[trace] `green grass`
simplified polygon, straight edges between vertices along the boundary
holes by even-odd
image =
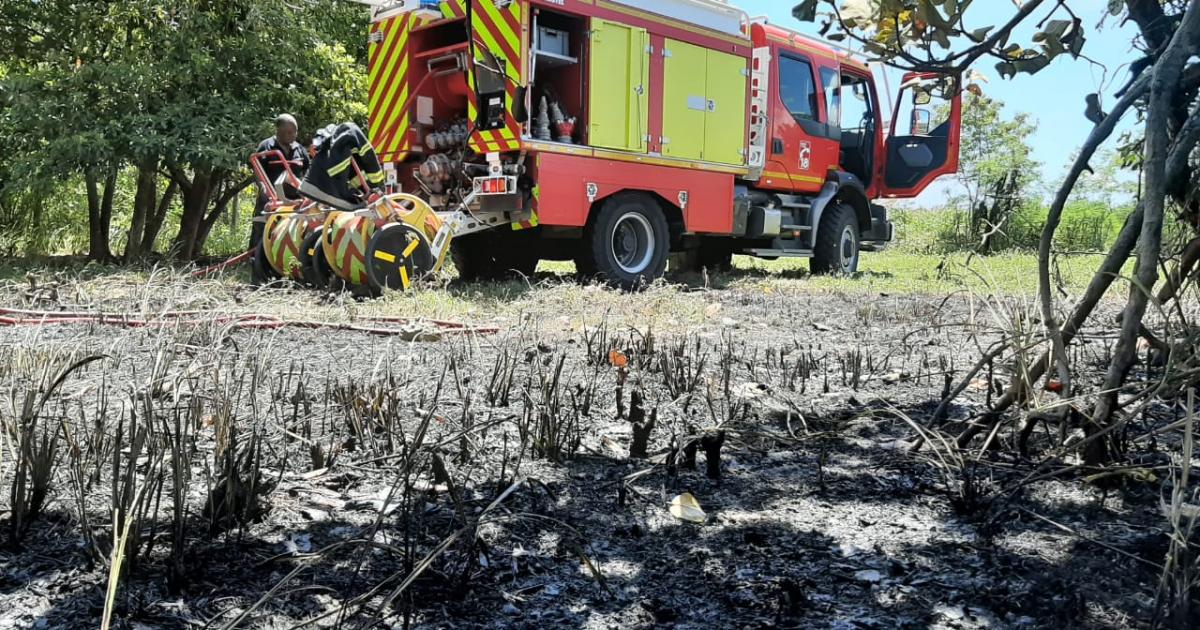
[[[849,278],[813,276],[808,273],[808,261],[803,259],[784,259],[769,261],[737,256],[730,284],[734,286],[750,283],[763,286],[820,292],[828,291],[895,294],[943,294],[960,290],[982,293],[1033,295],[1037,290],[1037,257],[1031,253],[1008,253],[989,256],[973,256],[967,253],[956,253],[947,255],[919,254],[895,250],[862,254],[858,274]],[[1058,276],[1068,292],[1078,291],[1086,286],[1103,257],[1098,255],[1081,255],[1058,258]]]
[[[710,276],[693,273],[674,274],[644,291],[631,294],[594,284],[585,286],[574,281],[572,263],[542,262],[536,275],[528,280],[466,284],[457,282],[452,268],[409,293],[390,293],[378,300],[358,300],[346,293],[328,298],[313,290],[256,289],[250,286],[245,268],[203,280],[190,279],[183,271],[169,268],[136,269],[87,265],[63,259],[18,262],[0,272],[0,282],[12,289],[28,287],[27,273],[41,285],[60,283],[60,304],[102,310],[141,313],[196,309],[214,313],[264,313],[292,319],[344,321],[364,316],[398,316],[461,321],[508,328],[528,324],[543,330],[570,330],[603,322],[664,330],[720,324],[728,315],[724,306],[736,301],[746,304],[773,294],[794,296],[861,295],[865,298],[914,294],[943,296],[962,291],[978,295],[1033,296],[1036,292],[1036,256],[1025,253],[984,257],[955,254],[945,256],[891,251],[863,254],[860,273],[852,277],[812,276],[804,259],[763,260],[737,256],[734,271]],[[1062,257],[1058,263],[1064,290],[1077,296],[1101,260],[1097,255]],[[8,303],[21,304],[14,290]]]

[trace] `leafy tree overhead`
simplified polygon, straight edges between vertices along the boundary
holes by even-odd
[[[111,259],[110,231],[117,171],[126,167],[137,168],[137,187],[125,249],[126,259],[144,254],[155,241],[173,197],[179,194],[182,210],[173,253],[187,260],[199,255],[209,232],[233,198],[252,183],[244,164],[250,151],[271,129],[270,120],[281,111],[293,112],[309,129],[338,120],[365,118],[364,39],[366,16],[361,6],[330,0],[296,3],[279,0],[140,0],[90,3],[14,0],[0,5],[0,61],[11,70],[0,82],[9,104],[0,112],[0,134],[27,140],[18,144],[13,174],[27,182],[52,181],[61,175],[82,174],[87,181],[90,236],[89,258]],[[358,30],[353,41],[338,40]]]
[[[1120,452],[1120,442],[1113,437],[1133,413],[1132,403],[1117,398],[1137,358],[1138,337],[1148,337],[1143,319],[1152,298],[1164,302],[1176,299],[1181,282],[1192,275],[1200,258],[1200,238],[1194,238],[1184,249],[1168,283],[1155,294],[1163,252],[1163,230],[1169,204],[1178,209],[1175,214],[1194,231],[1200,224],[1200,201],[1190,192],[1197,188],[1197,144],[1200,139],[1200,107],[1194,106],[1200,93],[1200,2],[1181,0],[1111,0],[1103,4],[1058,0],[1028,0],[1014,4],[1012,17],[1000,24],[977,24],[972,0],[802,0],[792,11],[799,20],[822,22],[821,32],[833,39],[853,41],[878,60],[904,69],[966,74],[976,63],[991,62],[1002,77],[1013,78],[1022,73],[1035,73],[1059,59],[1080,59],[1086,44],[1085,26],[1114,18],[1135,24],[1138,31],[1129,65],[1130,80],[1104,104],[1100,94],[1080,95],[1081,110],[1095,125],[1057,191],[1044,228],[1039,249],[1039,298],[1049,349],[1044,357],[1027,364],[989,416],[995,424],[1009,406],[1035,398],[1038,380],[1054,376],[1068,403],[1076,398],[1067,348],[1136,249],[1137,259],[1116,348],[1103,384],[1093,396],[1094,406],[1083,413],[1086,436],[1080,447],[1088,464],[1108,461]],[[1127,143],[1140,148],[1143,182],[1141,198],[1087,290],[1069,314],[1060,313],[1054,298],[1050,269],[1054,237],[1069,197],[1097,152],[1129,110],[1137,110],[1141,140]],[[1031,23],[1036,31],[1027,43],[1012,41],[1015,28]],[[959,438],[962,444],[989,430],[989,423],[975,423]],[[1167,352],[1177,359],[1194,356],[1194,348],[1164,344]],[[1143,400],[1156,386],[1131,400]]]

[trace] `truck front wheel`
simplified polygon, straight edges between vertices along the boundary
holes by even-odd
[[[810,264],[811,273],[827,275],[849,275],[857,272],[860,252],[860,233],[857,219],[853,208],[846,204],[839,204],[829,209],[821,220],[817,235],[816,244]]]
[[[612,197],[604,202],[588,229],[586,241],[596,273],[612,284],[627,290],[638,288],[661,277],[666,269],[670,238],[665,216],[654,197],[641,193],[625,193]]]

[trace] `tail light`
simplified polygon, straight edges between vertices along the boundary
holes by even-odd
[[[478,177],[473,179],[473,190],[478,195],[502,195],[516,193],[516,177],[512,176],[490,176],[488,177]]]

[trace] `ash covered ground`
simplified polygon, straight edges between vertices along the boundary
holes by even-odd
[[[719,627],[887,628],[1148,627],[1168,539],[1158,497],[1169,459],[1166,443],[1133,452],[1126,468],[1141,472],[1085,480],[1059,442],[1076,428],[1038,424],[1025,457],[1012,447],[1025,416],[1014,416],[998,426],[995,451],[948,445],[1012,379],[1010,364],[982,369],[939,423],[931,420],[948,382],[957,383],[996,339],[1021,334],[1033,305],[1017,297],[879,295],[747,282],[716,289],[665,285],[635,296],[553,280],[501,295],[469,287],[432,288],[478,304],[453,318],[499,332],[467,335],[415,323],[424,333],[383,336],[354,331],[292,328],[239,329],[217,314],[268,312],[295,319],[350,322],[405,310],[406,301],[355,302],[296,291],[262,291],[153,279],[120,292],[67,284],[33,304],[15,290],[5,302],[27,308],[135,312],[151,320],[168,310],[200,309],[212,322],[131,328],[103,324],[0,327],[4,405],[3,484],[14,485],[25,400],[45,398],[33,432],[57,443],[41,512],[19,524],[9,490],[0,501],[7,545],[0,553],[0,627],[96,627],[104,614],[115,537],[126,551],[112,608],[114,628],[318,627],[540,628]],[[1096,366],[1083,382],[1100,379],[1108,342],[1099,334],[1076,349],[1075,364]],[[1151,406],[1134,433],[1179,420],[1177,404]],[[700,505],[696,523],[671,514],[670,503],[686,492]],[[48,387],[69,366],[92,355],[99,358]],[[636,432],[645,435],[646,455],[630,457]],[[440,302],[424,297],[424,316],[437,316]],[[914,451],[919,426],[930,438]]]

